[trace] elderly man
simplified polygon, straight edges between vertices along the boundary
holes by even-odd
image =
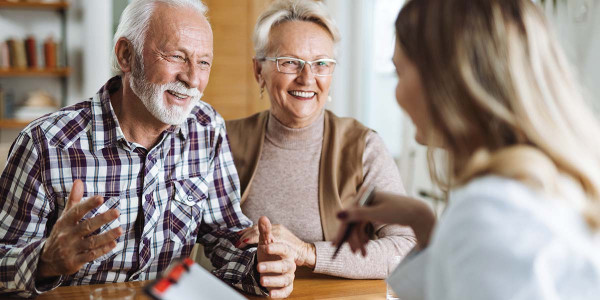
[[[199,99],[208,81],[213,55],[212,32],[205,16],[206,7],[199,1],[140,0],[132,2],[125,10],[115,37],[115,57],[113,65],[120,75],[109,80],[93,98],[34,121],[22,131],[12,146],[7,165],[0,179],[0,292],[27,296],[44,292],[59,286],[153,279],[175,259],[189,256],[195,242],[201,243],[216,269],[213,273],[228,283],[250,293],[284,297],[291,292],[295,266],[288,247],[273,241],[268,218],[260,219],[261,239],[258,249],[239,250],[234,246],[238,241],[237,231],[252,224],[240,211],[239,180],[231,157],[223,120],[215,110]]]

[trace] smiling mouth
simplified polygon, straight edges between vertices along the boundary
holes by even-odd
[[[316,94],[315,92],[295,91],[288,91],[289,94],[297,98],[305,99],[309,99],[313,98]]]
[[[189,95],[178,93],[174,91],[170,90],[167,90],[168,93],[182,100],[188,98],[189,96]]]

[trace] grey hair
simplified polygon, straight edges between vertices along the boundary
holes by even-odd
[[[256,58],[264,58],[269,50],[269,35],[273,27],[279,24],[290,21],[304,21],[316,23],[326,29],[333,39],[334,45],[340,41],[340,34],[335,22],[331,17],[325,5],[321,1],[307,0],[277,0],[268,7],[259,17],[254,29],[253,41]]]
[[[113,38],[113,51],[111,61],[113,74],[118,75],[123,75],[117,60],[116,54],[114,51],[117,41],[123,37],[130,41],[133,46],[135,54],[139,60],[142,56],[142,53],[147,31],[149,27],[151,17],[158,3],[163,3],[172,7],[183,8],[190,8],[195,10],[206,18],[208,9],[204,3],[200,0],[133,0],[125,9],[122,14],[117,29]]]

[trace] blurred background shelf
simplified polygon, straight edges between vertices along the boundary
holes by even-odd
[[[0,77],[66,77],[70,75],[71,69],[67,67],[62,68],[44,69],[0,69]]]
[[[26,121],[11,119],[0,119],[0,128],[3,129],[22,129],[28,125],[31,121]]]
[[[38,117],[37,112],[41,110],[40,116],[46,113],[43,108],[56,106],[55,111],[68,104],[68,91],[69,77],[74,73],[69,64],[67,47],[68,43],[67,39],[68,15],[72,3],[64,0],[43,0],[14,1],[0,0],[0,41],[6,41],[5,49],[9,49],[10,64],[3,62],[0,68],[0,121],[1,139],[10,140],[13,133],[21,130],[34,119]]]
[[[56,10],[64,10],[69,7],[69,3],[64,1],[56,2],[41,2],[31,1],[27,2],[19,1],[20,2],[4,1],[0,0],[0,8],[28,9]]]

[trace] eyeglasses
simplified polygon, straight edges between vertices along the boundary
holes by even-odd
[[[336,60],[332,59],[320,59],[313,61],[306,61],[298,58],[288,57],[265,57],[264,60],[272,61],[276,62],[278,71],[285,74],[300,74],[303,69],[305,64],[308,63],[311,67],[312,73],[316,76],[331,76],[335,68]]]

